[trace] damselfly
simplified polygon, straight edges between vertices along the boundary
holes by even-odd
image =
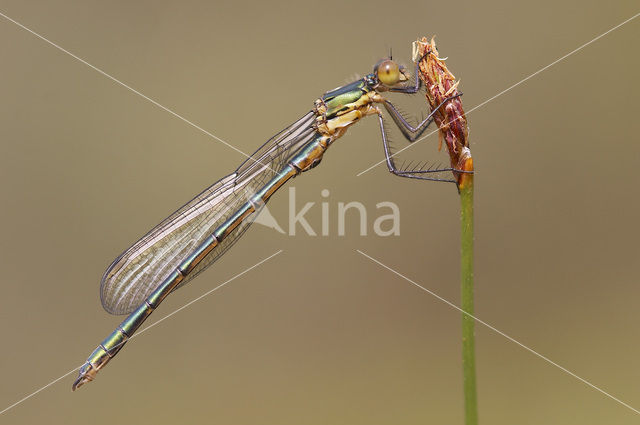
[[[381,93],[390,92],[410,94],[418,92],[421,86],[416,62],[415,82],[411,85],[405,68],[388,58],[378,62],[371,73],[356,81],[328,92],[315,101],[313,109],[270,139],[232,173],[216,182],[167,218],[114,260],[103,275],[101,286],[101,299],[104,309],[111,314],[128,314],[127,318],[93,351],[79,371],[79,375],[73,384],[73,390],[94,379],[98,371],[111,360],[146,319],[172,291],[184,285],[208,267],[227,251],[245,232],[262,207],[279,188],[292,178],[318,165],[328,147],[345,133],[348,127],[369,115],[376,115],[379,121],[387,167],[392,173],[402,177],[455,182],[454,178],[442,178],[442,173],[459,173],[451,168],[431,169],[397,169],[389,147],[382,112],[378,105],[383,105],[404,136],[411,142],[416,140],[432,122],[432,113],[413,128],[394,105],[383,97]],[[437,107],[442,107],[450,98]]]

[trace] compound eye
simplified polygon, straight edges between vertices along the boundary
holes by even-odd
[[[400,81],[400,70],[398,65],[393,60],[387,59],[380,62],[377,68],[377,76],[379,81],[388,86],[392,86],[396,84]]]

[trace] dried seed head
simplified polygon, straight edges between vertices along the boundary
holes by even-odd
[[[437,108],[434,115],[434,119],[439,128],[440,145],[444,141],[450,157],[452,169],[461,171],[453,171],[460,189],[472,180],[473,164],[468,142],[468,129],[466,117],[462,105],[461,97],[450,98],[460,94],[458,90],[459,81],[456,81],[454,76],[447,68],[444,59],[439,58],[435,42],[433,38],[429,41],[425,37],[413,43],[414,60],[420,60],[419,69],[420,76],[426,87],[426,96],[432,112]]]

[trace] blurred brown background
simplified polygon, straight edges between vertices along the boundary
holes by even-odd
[[[164,303],[151,323],[280,249],[283,253],[132,341],[92,384],[72,394],[74,373],[1,416],[1,423],[86,423],[375,424],[462,423],[460,313],[355,252],[357,248],[458,304],[458,199],[454,186],[396,179],[381,165],[359,177],[355,176],[383,158],[377,123],[372,118],[353,128],[329,152],[320,167],[295,181],[298,206],[315,201],[308,221],[319,230],[321,190],[330,189],[331,237],[309,237],[299,228],[294,238],[257,225],[216,265]],[[476,174],[477,316],[633,406],[640,409],[638,314],[638,160],[637,111],[640,20],[635,20],[468,115]],[[638,12],[635,2],[453,2],[327,2],[279,4],[190,2],[2,1],[0,11],[248,153],[307,110],[320,94],[366,72],[392,46],[395,58],[410,64],[410,43],[419,36],[436,34],[441,55],[461,82],[467,111]],[[244,157],[6,20],[0,19],[2,67],[0,113],[2,208],[0,327],[0,410],[77,366],[121,320],[101,310],[98,289],[101,273],[117,254],[194,194],[235,168]],[[632,412],[483,326],[476,325],[480,421],[485,424],[632,424],[639,418]],[[336,236],[337,202],[360,201],[369,208],[371,230],[377,201],[393,201],[401,208],[401,237],[359,236],[356,219],[348,222],[348,237]],[[287,224],[288,196],[285,190],[273,199],[269,209],[283,226]],[[436,135],[422,145],[405,152],[402,158],[425,159],[436,151]],[[418,95],[404,105],[411,116],[427,106]]]

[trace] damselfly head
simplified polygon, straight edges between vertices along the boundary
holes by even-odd
[[[386,86],[393,86],[397,84],[408,80],[408,76],[404,67],[399,65],[390,58],[386,58],[379,61],[374,67],[373,71],[379,82]]]

